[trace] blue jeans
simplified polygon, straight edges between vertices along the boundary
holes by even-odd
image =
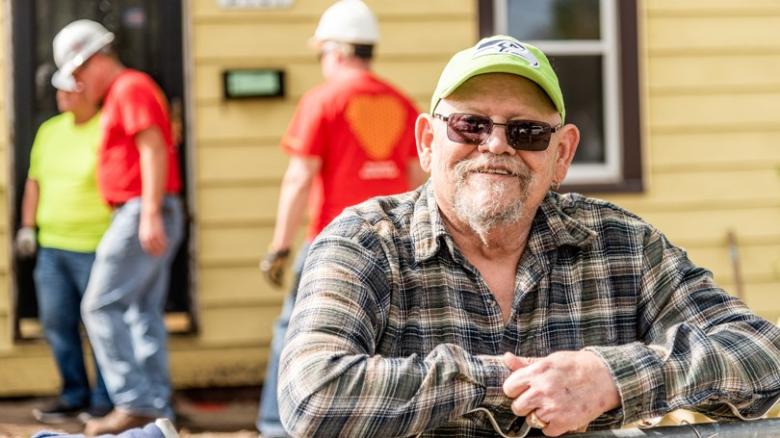
[[[35,269],[33,274],[35,283],[39,317],[44,333],[52,352],[63,383],[60,399],[65,404],[72,407],[81,406],[89,406],[101,408],[110,407],[111,402],[99,369],[96,363],[96,384],[91,392],[85,367],[80,330],[80,304],[88,282],[95,254],[42,247],[38,251]]]
[[[279,363],[282,350],[284,346],[287,329],[297,295],[297,291],[310,243],[306,243],[300,250],[293,267],[294,276],[290,291],[286,298],[280,315],[276,322],[274,329],[270,355],[268,362],[261,396],[259,413],[256,426],[264,438],[278,438],[287,436],[280,420],[277,396],[278,376]]]
[[[164,306],[166,301],[172,260],[183,236],[184,219],[180,199],[168,195],[163,201],[163,219],[168,245],[163,255],[154,257],[143,250],[138,235],[141,207],[141,198],[133,198],[115,211],[112,223],[99,244],[89,283],[81,307],[82,315],[109,393],[115,406],[136,415],[174,418],[170,402],[171,386],[168,368],[167,334],[164,322]]]

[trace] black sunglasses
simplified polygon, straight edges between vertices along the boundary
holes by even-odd
[[[506,123],[498,123],[486,116],[463,113],[453,113],[447,116],[435,113],[432,116],[447,123],[447,135],[450,141],[460,143],[481,145],[488,141],[494,126],[504,126],[508,143],[514,150],[535,151],[542,151],[547,149],[552,134],[560,129],[563,125],[553,126],[545,122],[529,120],[511,120]]]

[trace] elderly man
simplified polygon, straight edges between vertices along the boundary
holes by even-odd
[[[372,200],[353,208],[332,223],[313,244],[306,265],[281,364],[280,402],[282,422],[293,436],[484,436],[496,427],[508,431],[525,421],[552,437],[581,428],[602,429],[687,406],[717,418],[755,418],[765,413],[780,396],[780,329],[757,316],[714,284],[709,272],[694,265],[656,229],[630,213],[604,201],[553,192],[566,175],[579,141],[578,127],[564,122],[565,107],[555,74],[541,50],[500,35],[456,54],[445,68],[433,96],[430,114],[421,114],[415,127],[422,168],[431,171],[431,181],[415,192]]]

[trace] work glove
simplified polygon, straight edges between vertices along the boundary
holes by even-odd
[[[276,288],[282,287],[282,282],[290,253],[290,249],[283,249],[267,253],[260,263],[260,269],[269,283]]]
[[[33,256],[37,249],[37,238],[35,228],[31,227],[21,227],[17,233],[15,241],[15,248],[18,255],[23,258],[28,258]]]

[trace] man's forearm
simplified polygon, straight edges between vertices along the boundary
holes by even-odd
[[[142,186],[142,214],[151,215],[161,214],[162,200],[165,190],[165,181],[167,177],[168,160],[167,147],[162,136],[155,127],[138,134],[137,141],[139,150]]]
[[[39,198],[39,186],[37,181],[32,179],[26,179],[25,188],[22,202],[21,217],[21,227],[35,227],[36,223],[36,217]]]

